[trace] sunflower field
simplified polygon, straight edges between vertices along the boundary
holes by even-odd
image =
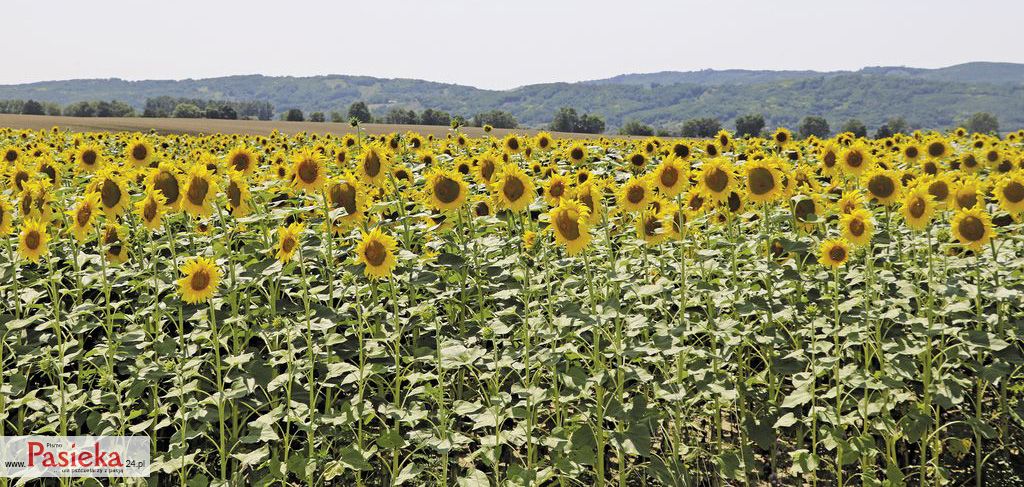
[[[446,137],[400,134],[159,135],[154,133],[74,133],[56,128],[44,131],[0,130],[0,261],[0,435],[146,435],[152,439],[153,485],[1024,485],[1024,226],[1024,130],[999,136],[927,132],[870,141],[849,135],[798,141],[784,128],[765,138],[737,139],[725,131],[710,139],[557,139],[548,134],[469,137],[454,127]]]

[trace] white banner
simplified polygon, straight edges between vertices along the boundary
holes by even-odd
[[[150,473],[150,437],[143,436],[0,436],[0,477],[148,477]]]

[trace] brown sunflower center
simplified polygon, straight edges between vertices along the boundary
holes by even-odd
[[[481,217],[490,215],[490,208],[487,203],[483,202],[479,202],[475,205],[474,209],[476,216]]]
[[[506,144],[509,149],[514,151],[519,149],[519,143],[518,139],[513,137],[513,138],[508,139],[507,143]]]
[[[858,168],[863,164],[864,158],[863,154],[858,151],[851,151],[846,154],[845,161],[846,165],[853,168]]]
[[[564,182],[560,181],[556,181],[551,184],[549,191],[549,195],[555,198],[561,198],[565,193],[565,186]]]
[[[646,159],[643,155],[639,154],[634,154],[630,160],[631,164],[636,167],[642,167],[646,163]]]
[[[801,221],[806,221],[809,216],[817,214],[815,204],[811,199],[802,199],[795,204],[794,211],[796,218]]]
[[[961,191],[957,193],[956,198],[958,205],[962,208],[973,208],[977,203],[977,196],[976,192],[967,190],[968,191]]]
[[[144,145],[140,144],[136,144],[132,149],[131,153],[133,158],[138,161],[144,161],[148,156],[148,149]]]
[[[329,192],[333,208],[344,207],[348,214],[354,214],[356,211],[356,191],[354,186],[346,182],[333,185]]]
[[[226,192],[228,197],[229,203],[232,208],[237,208],[241,206],[242,192],[240,187],[236,181],[232,180],[229,184]]]
[[[493,161],[486,159],[480,162],[481,168],[480,173],[484,180],[490,181],[495,169],[495,165]]]
[[[284,253],[289,253],[295,248],[296,242],[294,238],[290,236],[286,236],[281,243],[281,248]]]
[[[210,285],[211,279],[210,273],[204,269],[199,269],[192,274],[190,281],[190,286],[193,291],[203,291]]]
[[[36,230],[31,230],[25,237],[24,241],[27,248],[31,250],[35,250],[39,248],[42,238],[40,233]]]
[[[704,177],[705,183],[710,190],[716,193],[724,191],[728,184],[729,180],[728,175],[721,168],[714,168]]]
[[[514,202],[519,200],[525,192],[525,184],[517,177],[511,177],[506,180],[502,188],[502,191],[506,198]]]
[[[23,183],[29,179],[28,173],[24,171],[19,171],[15,173],[15,174],[13,179],[16,187],[19,191],[23,189]]]
[[[91,150],[85,150],[81,156],[82,162],[86,164],[87,166],[91,166],[95,164],[97,159],[98,155],[95,151]]]
[[[461,193],[461,187],[456,181],[448,177],[441,176],[434,184],[434,192],[439,201],[445,204],[449,204],[457,200]]]
[[[931,157],[937,157],[942,156],[945,152],[945,146],[940,142],[933,142],[928,145],[927,149],[928,153]]]
[[[830,168],[835,166],[836,162],[836,154],[831,151],[824,153],[823,161],[826,167]]]
[[[578,221],[578,214],[574,211],[560,211],[555,222],[559,232],[566,240],[573,241],[579,238],[581,233]]]
[[[967,216],[960,221],[958,227],[959,233],[966,239],[973,242],[981,240],[985,235],[985,227],[982,221],[978,218],[974,216]]]
[[[829,251],[829,255],[830,259],[836,262],[841,262],[845,261],[846,257],[846,251],[843,247],[839,246],[833,246]]]
[[[627,194],[627,199],[630,203],[634,204],[638,204],[643,201],[645,194],[645,189],[641,186],[633,186],[628,189]]]
[[[376,267],[381,266],[384,262],[387,256],[387,252],[385,246],[380,242],[376,240],[372,240],[366,245],[364,252],[364,256],[366,260],[371,266]]]
[[[363,163],[363,169],[366,174],[371,177],[375,177],[380,174],[381,165],[380,156],[375,151],[371,151],[366,154]]]
[[[100,192],[103,205],[107,208],[114,208],[121,200],[122,196],[122,192],[118,184],[109,178],[104,180]]]
[[[905,152],[905,156],[910,159],[912,159],[917,158],[919,154],[919,149],[915,146],[911,146],[906,148]]]
[[[655,216],[649,216],[645,219],[643,227],[645,235],[649,237],[655,237],[661,229],[662,223],[660,219]]]
[[[926,208],[926,203],[922,198],[916,197],[911,201],[908,210],[910,214],[913,218],[920,218],[924,215]]]
[[[678,144],[673,147],[673,152],[677,157],[684,158],[688,157],[690,153],[690,147],[684,144]]]
[[[180,189],[178,181],[176,177],[166,170],[161,170],[154,178],[154,188],[162,193],[166,200],[167,204],[173,204],[178,201]]]
[[[748,176],[748,182],[751,193],[760,196],[768,193],[776,187],[776,181],[774,176],[769,169],[761,167],[756,167],[751,170]]]
[[[578,148],[573,148],[570,153],[570,157],[574,160],[578,161],[583,159],[584,155],[584,153],[582,149],[577,147]]]
[[[670,188],[675,186],[679,179],[679,171],[673,166],[666,166],[661,172],[660,177],[660,181],[663,186]]]
[[[859,219],[854,219],[849,222],[848,228],[851,234],[856,237],[859,237],[864,234],[866,228],[864,222]]]
[[[1024,185],[1016,181],[1012,181],[1004,187],[1003,192],[1004,197],[1011,203],[1018,203],[1024,200]]]
[[[87,204],[80,207],[76,214],[76,222],[79,227],[85,227],[91,219],[92,213],[92,209],[91,205]]]
[[[250,158],[248,154],[240,153],[235,155],[232,159],[231,163],[234,169],[238,171],[243,172],[247,170],[250,166]]]
[[[157,215],[158,205],[156,200],[151,198],[146,203],[143,208],[143,218],[148,222],[153,221]]]
[[[949,196],[949,188],[947,183],[943,181],[936,181],[929,185],[928,191],[931,196],[937,201],[945,201]]]
[[[869,191],[877,198],[883,199],[892,196],[895,190],[895,186],[894,182],[890,177],[883,175],[877,175],[872,177],[868,184]]]
[[[318,179],[320,172],[319,165],[313,160],[309,159],[305,159],[299,162],[297,170],[297,175],[302,182],[308,184],[314,184]]]
[[[17,151],[13,150],[8,150],[5,154],[4,158],[8,163],[12,163],[16,161],[18,157],[18,155]]]
[[[205,179],[201,177],[197,177],[192,179],[191,183],[187,192],[187,198],[191,204],[198,206],[204,205],[209,189],[209,182]]]

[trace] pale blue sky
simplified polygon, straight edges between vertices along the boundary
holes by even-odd
[[[119,0],[69,1],[3,0],[0,36],[0,84],[71,78],[180,79],[256,73],[274,75],[350,74],[424,79],[492,88],[509,88],[530,83],[595,79],[623,73],[718,68],[836,70],[878,65],[937,67],[975,60],[1024,62],[1022,25],[1024,1],[897,1],[855,0],[839,2],[818,0],[624,1],[586,0],[444,1],[402,0],[323,1]]]

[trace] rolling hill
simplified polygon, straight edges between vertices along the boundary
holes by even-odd
[[[753,112],[764,113],[769,126],[794,126],[806,115],[823,115],[835,128],[848,118],[857,118],[874,128],[893,116],[904,116],[913,128],[949,128],[978,110],[995,113],[1004,128],[1024,127],[1024,64],[976,62],[935,69],[896,67],[870,67],[855,71],[816,72],[810,71],[711,70],[622,75],[602,80],[529,85],[509,90],[486,90],[468,86],[411,79],[387,79],[364,76],[330,75],[310,77],[277,77],[246,75],[204,79],[127,81],[119,79],[66,80],[0,86],[0,99],[32,99],[63,104],[88,100],[121,100],[141,109],[147,98],[161,96],[230,100],[258,100],[271,102],[279,113],[294,107],[305,111],[344,112],[353,101],[365,100],[375,115],[384,115],[390,108],[437,109],[466,116],[494,109],[511,112],[524,127],[542,127],[559,107],[567,106],[604,116],[610,129],[634,119],[662,128],[673,129],[691,117],[716,117],[729,126],[736,116]]]

